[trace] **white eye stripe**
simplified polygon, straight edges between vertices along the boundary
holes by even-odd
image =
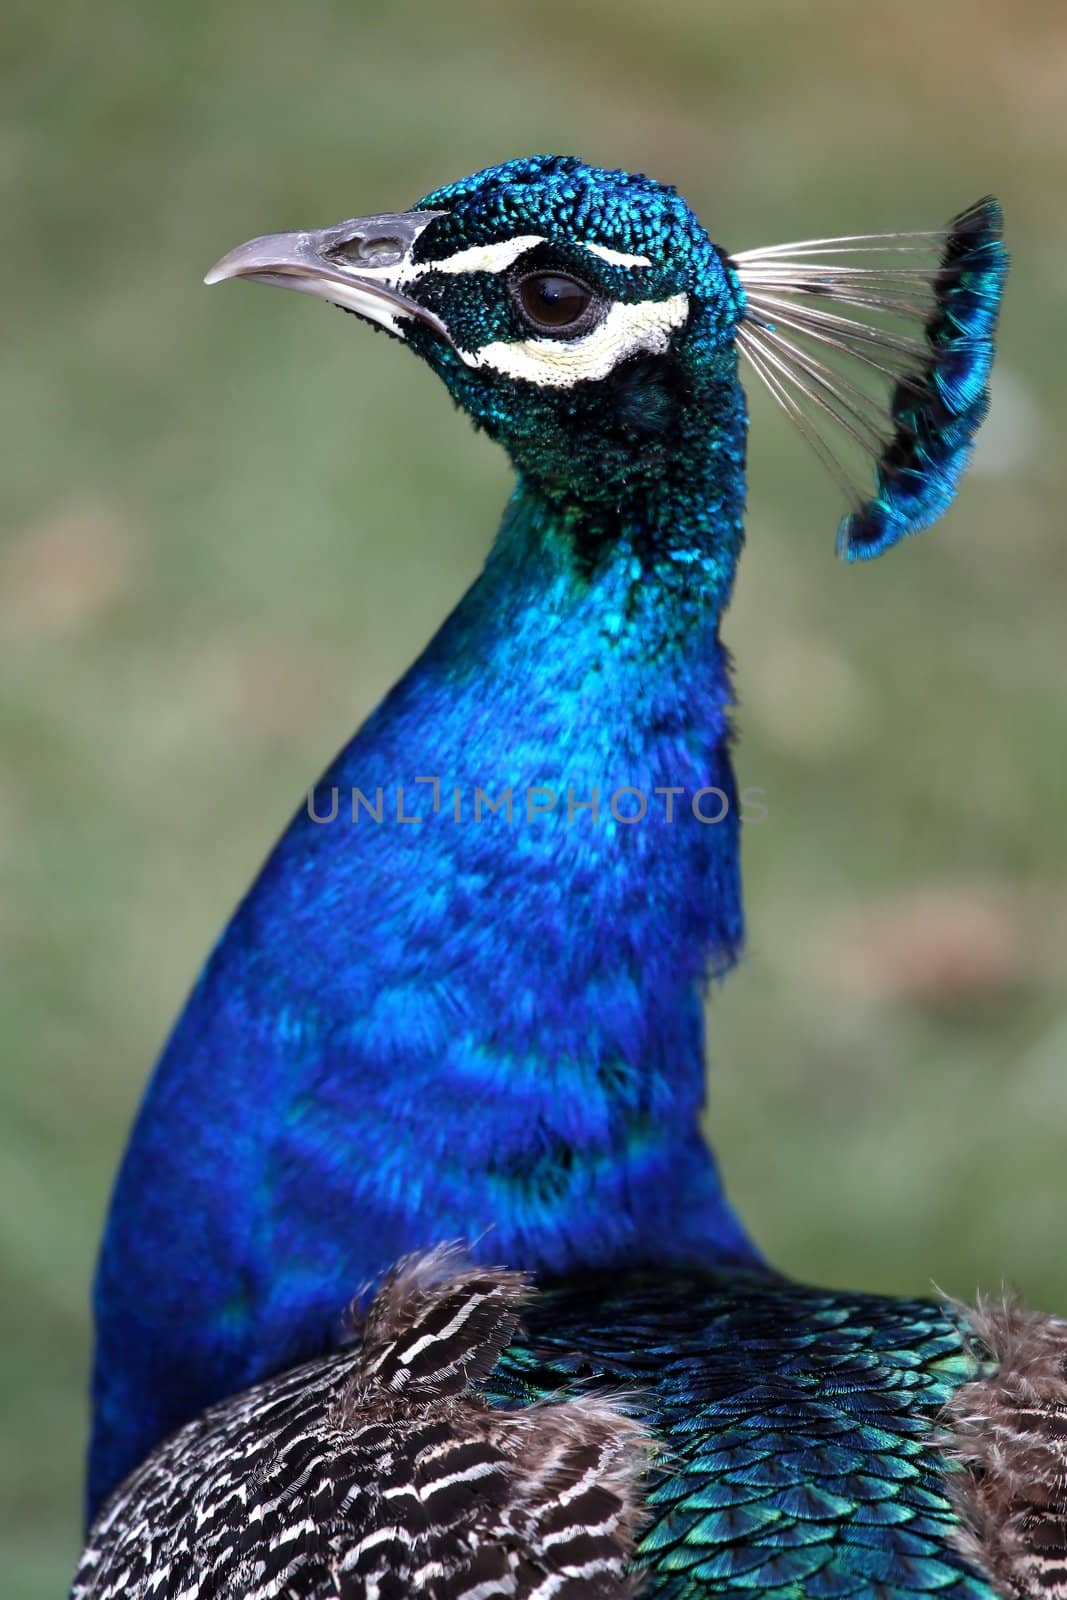
[[[471,367],[488,367],[504,375],[545,387],[569,388],[581,381],[604,379],[619,363],[638,353],[662,354],[668,347],[672,332],[686,320],[689,307],[688,295],[681,293],[666,300],[614,304],[599,325],[584,337],[571,340],[534,338],[515,342],[495,341],[474,352],[459,352],[464,362]]]
[[[594,242],[583,242],[582,247],[596,255],[609,264],[627,268],[640,267],[652,267],[652,260],[645,256],[631,255]]]
[[[454,274],[477,271],[491,273],[498,273],[507,269],[522,255],[538,246],[549,242],[543,236],[525,235],[491,244],[473,246],[436,261],[422,263],[407,269],[405,275],[408,281],[431,272]],[[630,255],[592,241],[580,241],[580,247],[595,255],[608,264],[627,268],[652,266],[650,257]]]
[[[419,276],[431,272],[454,274],[473,272],[499,273],[510,267],[518,257],[545,241],[541,236],[518,236],[493,244],[472,246],[440,260],[420,264],[413,271]]]

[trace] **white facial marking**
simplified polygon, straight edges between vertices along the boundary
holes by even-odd
[[[688,295],[681,293],[666,300],[613,304],[601,323],[586,336],[572,340],[535,338],[514,342],[495,341],[474,352],[459,352],[464,362],[471,367],[488,367],[505,375],[546,387],[568,388],[581,381],[603,379],[621,362],[638,353],[660,354],[667,349],[672,332],[685,321],[689,308]]]
[[[432,271],[449,274],[456,274],[474,271],[496,273],[506,270],[520,256],[545,241],[541,236],[530,235],[516,237],[492,244],[472,246],[440,260],[420,264],[414,270],[418,276]]]
[[[430,272],[453,274],[476,271],[494,273],[506,270],[522,255],[537,246],[548,242],[543,236],[522,235],[492,244],[472,246],[448,257],[404,268],[404,281],[409,281]],[[582,241],[579,246],[611,265],[626,267],[648,267],[653,264],[648,257],[625,254],[594,242]]]
[[[626,268],[641,267],[650,267],[652,263],[649,257],[627,254],[594,242],[584,242],[582,247],[591,252],[609,264]]]

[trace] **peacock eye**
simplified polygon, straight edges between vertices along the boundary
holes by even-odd
[[[517,298],[523,315],[532,326],[540,331],[557,332],[572,330],[581,322],[593,298],[592,290],[576,279],[559,273],[536,273],[522,278],[516,287]]]

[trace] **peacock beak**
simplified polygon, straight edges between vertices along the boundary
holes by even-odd
[[[216,263],[203,280],[209,285],[237,277],[308,293],[357,314],[395,334],[403,334],[403,319],[418,319],[451,344],[449,333],[441,319],[403,291],[420,275],[412,259],[412,251],[420,235],[437,217],[447,214],[440,211],[413,211],[351,219],[318,231],[271,234],[255,238],[231,250]]]

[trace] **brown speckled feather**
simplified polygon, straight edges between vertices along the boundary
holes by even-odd
[[[982,1300],[973,1308],[961,1308],[971,1326],[984,1373],[958,1389],[945,1409],[946,1447],[961,1470],[950,1480],[961,1517],[961,1540],[969,1557],[990,1573],[1003,1594],[1035,1600],[1067,1600],[1067,1321],[1025,1310],[1017,1301]]]

